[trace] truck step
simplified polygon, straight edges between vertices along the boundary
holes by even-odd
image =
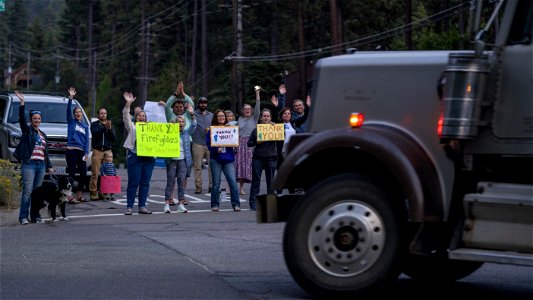
[[[533,253],[533,185],[486,182],[480,182],[478,185],[478,193],[474,193],[465,195],[464,200],[465,222],[463,230],[463,241],[467,248],[473,248],[516,251],[522,253]]]
[[[473,261],[488,262],[520,265],[533,266],[533,255],[531,254],[522,253],[506,251],[484,250],[479,249],[463,248],[458,248],[449,252],[449,259],[460,260]]]

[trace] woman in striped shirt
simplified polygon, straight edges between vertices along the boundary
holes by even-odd
[[[41,111],[30,110],[29,114],[30,120],[30,125],[28,125],[25,115],[25,109],[24,96],[20,91],[15,91],[16,95],[20,99],[19,112],[19,122],[22,133],[19,143],[13,155],[21,162],[22,188],[23,188],[19,215],[20,224],[25,225],[29,223],[28,217],[30,206],[30,195],[33,190],[41,185],[43,181],[45,173],[48,169],[49,174],[53,172],[52,166],[48,156],[48,140],[46,134],[39,129],[41,122]]]

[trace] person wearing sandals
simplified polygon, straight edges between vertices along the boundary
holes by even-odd
[[[19,221],[21,225],[25,225],[29,224],[28,218],[31,202],[30,198],[31,192],[42,184],[47,169],[50,174],[54,172],[48,154],[48,139],[46,134],[39,129],[41,122],[41,111],[33,110],[29,111],[30,124],[28,125],[25,115],[25,107],[24,96],[20,91],[15,91],[16,96],[20,99],[19,110],[19,123],[22,133],[22,135],[13,155],[21,164],[20,168],[22,180],[22,191],[19,215]],[[37,220],[31,221],[39,221],[40,216],[37,216]]]
[[[127,208],[124,215],[132,215],[132,212],[138,190],[138,214],[149,214],[153,213],[146,208],[146,204],[152,175],[155,164],[155,157],[149,157],[137,156],[136,135],[136,126],[132,121],[130,115],[130,109],[131,105],[136,99],[131,92],[124,92],[123,96],[126,102],[122,112],[124,126],[127,132],[127,136],[123,145],[127,150],[128,179],[127,190]],[[147,122],[146,113],[142,110],[134,115],[135,122]]]
[[[211,146],[211,129],[208,129],[206,136],[206,144],[210,152],[210,161],[209,165],[211,170],[212,181],[211,204],[211,209],[215,212],[219,211],[220,201],[220,192],[221,174],[223,172],[230,187],[230,198],[233,209],[237,212],[241,211],[239,193],[235,176],[235,160],[234,149],[231,147],[217,147]],[[227,122],[226,116],[224,110],[219,109],[215,111],[211,124],[211,126],[225,126]]]
[[[244,184],[247,183],[251,183],[252,179],[252,156],[253,148],[248,147],[247,143],[254,128],[255,128],[260,116],[260,88],[255,88],[256,100],[254,108],[249,104],[245,104],[243,105],[241,114],[237,121],[239,128],[239,147],[237,152],[235,165],[236,169],[236,177],[240,187],[240,195],[245,195]]]
[[[87,169],[86,160],[89,155],[89,125],[83,121],[83,114],[81,109],[78,105],[72,109],[73,98],[76,94],[76,90],[73,86],[68,89],[69,97],[66,114],[68,128],[67,135],[66,158],[68,176],[76,180],[78,184],[74,191],[76,192],[75,197],[68,200],[69,203],[89,202],[88,200],[82,197],[83,191],[88,185]],[[77,172],[79,175],[75,176]]]

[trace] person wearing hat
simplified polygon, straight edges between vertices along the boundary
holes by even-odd
[[[50,173],[54,172],[48,154],[48,139],[46,134],[39,129],[41,122],[41,111],[34,110],[30,110],[29,114],[30,122],[28,126],[25,114],[25,109],[24,96],[20,91],[15,91],[16,96],[20,99],[19,112],[19,122],[22,133],[19,143],[13,155],[21,163],[22,191],[21,202],[19,214],[19,220],[20,224],[25,225],[29,223],[28,217],[30,208],[30,198],[31,192],[42,184],[46,170]],[[40,221],[38,219],[33,221]]]
[[[210,159],[210,153],[206,143],[205,135],[211,124],[213,118],[213,114],[207,110],[208,100],[206,97],[199,97],[197,108],[194,114],[197,122],[197,126],[192,138],[193,146],[192,144],[193,161],[193,165],[195,177],[195,193],[198,194],[202,193],[202,165],[204,156],[209,163]],[[212,181],[211,178],[211,172],[208,167],[209,188],[208,191],[211,192]]]

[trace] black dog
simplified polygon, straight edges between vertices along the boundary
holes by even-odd
[[[31,194],[31,208],[30,212],[31,222],[35,223],[41,220],[40,211],[43,208],[48,204],[48,209],[49,215],[52,219],[52,222],[56,220],[56,210],[59,205],[63,219],[66,219],[66,204],[69,198],[72,194],[72,179],[69,177],[59,177],[58,181],[49,181],[44,183],[39,187],[33,190]]]

